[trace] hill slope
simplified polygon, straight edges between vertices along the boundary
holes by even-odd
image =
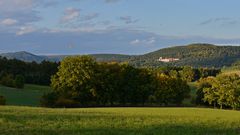
[[[42,56],[39,56],[32,54],[28,52],[22,51],[19,52],[7,53],[0,54],[0,56],[5,57],[9,59],[16,59],[28,62],[36,61],[34,62],[40,62],[44,60],[46,60],[48,59]]]
[[[163,65],[178,66],[183,66],[187,65],[197,67],[218,67],[229,66],[233,63],[239,60],[240,60],[240,46],[217,46],[209,44],[190,44],[192,45],[184,46],[180,46],[168,48],[161,49],[157,51],[153,52],[147,54],[132,58],[131,61],[132,64],[138,66],[159,66]],[[158,62],[159,57],[168,58],[178,58],[181,60],[177,61],[168,63]]]
[[[71,55],[53,55],[47,56],[41,55],[35,55],[31,53],[23,51],[20,52],[6,53],[4,53],[0,54],[1,57],[5,57],[9,59],[16,59],[27,62],[31,62],[33,61],[37,62],[41,62],[45,60],[47,61],[51,61],[56,62],[60,61],[66,57]],[[114,54],[90,54],[90,56],[93,56],[98,61],[113,61],[120,62],[127,61],[131,57],[130,55]]]

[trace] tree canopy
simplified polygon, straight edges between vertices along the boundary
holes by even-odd
[[[185,81],[179,78],[175,78],[162,74],[161,75],[156,71],[144,68],[136,68],[126,63],[121,63],[121,64],[113,62],[109,63],[103,62],[96,62],[96,60],[89,56],[76,56],[74,57],[68,57],[64,59],[59,67],[59,71],[52,77],[52,81],[51,85],[54,91],[50,93],[43,96],[42,103],[44,106],[57,107],[67,107],[90,106],[132,106],[149,104],[164,105],[172,104],[173,105],[180,105],[184,98],[188,96],[190,91],[189,87]]]

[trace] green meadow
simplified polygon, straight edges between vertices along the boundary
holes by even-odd
[[[52,109],[28,107],[2,106],[0,109],[0,135],[7,135],[60,135],[124,135],[128,134],[133,135],[137,134],[144,135],[240,135],[240,112],[236,111],[211,109],[191,108],[99,108],[65,109]]]
[[[24,88],[24,89],[9,88],[9,87],[0,86],[0,95],[4,96],[7,100],[7,105],[12,105],[29,106],[38,106],[40,105],[39,102],[40,99],[43,94],[51,90],[51,88],[47,86],[43,86],[35,85],[26,84]]]
[[[90,108],[68,109],[54,109],[37,107],[40,99],[43,94],[51,90],[51,88],[47,86],[30,85],[26,84],[23,90],[0,86],[0,95],[6,96],[7,102],[7,106],[0,106],[0,135],[56,135],[54,134],[63,135],[129,135],[180,135],[240,135],[240,112],[238,111],[203,108],[153,108],[149,107],[141,108]],[[191,97],[195,97],[196,87],[196,83],[189,83],[191,90]],[[190,99],[186,99],[184,102],[185,105],[191,105]]]

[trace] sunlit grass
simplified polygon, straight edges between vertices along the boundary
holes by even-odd
[[[51,135],[55,134],[62,135],[82,135],[99,134],[106,135],[110,134],[114,135],[119,134],[144,134],[181,135],[193,134],[196,135],[208,135],[212,134],[219,135],[236,135],[240,134],[240,112],[236,111],[222,110],[191,108],[95,108],[73,109],[49,109],[41,108],[19,107],[10,107],[0,107],[0,134],[11,135],[16,134],[21,135]]]

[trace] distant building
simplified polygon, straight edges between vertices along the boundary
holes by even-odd
[[[159,61],[163,62],[167,62],[165,63],[170,62],[179,61],[181,59],[177,58],[163,58],[161,57],[160,56]]]

